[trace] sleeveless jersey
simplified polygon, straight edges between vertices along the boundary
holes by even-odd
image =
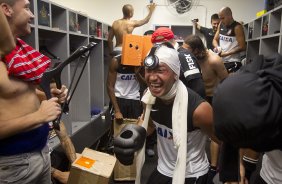
[[[235,27],[241,23],[239,23],[235,21],[229,26],[225,26],[222,24],[220,25],[219,38],[219,44],[223,52],[227,52],[237,47],[238,47],[238,42],[235,35]],[[223,57],[223,61],[226,62],[240,62],[240,53],[236,53],[225,57]]]
[[[264,181],[268,183],[269,184],[275,184],[282,183],[282,151],[280,150],[272,150],[274,151],[267,152],[264,154],[262,164],[262,168],[260,172],[261,177],[265,180]]]
[[[140,100],[140,91],[139,93],[140,87],[139,82],[137,81],[134,70],[134,66],[129,66],[120,64],[121,55],[120,55],[116,57],[118,60],[119,65],[117,71],[117,76],[115,84],[115,96],[121,98],[127,99]]]
[[[164,175],[169,177],[173,177],[174,170],[177,156],[177,151],[174,147],[173,137],[172,130],[172,108],[173,104],[164,104],[161,100],[157,98],[156,102],[153,106],[151,112],[151,117],[156,127],[157,137],[158,160],[158,164],[157,168],[160,173]],[[209,163],[206,155],[205,148],[206,141],[207,137],[198,129],[193,126],[192,117],[194,111],[200,103],[204,101],[200,96],[193,91],[188,88],[187,87],[189,95],[187,116],[188,122],[188,134],[187,153],[186,174],[186,178],[202,176],[208,172]]]

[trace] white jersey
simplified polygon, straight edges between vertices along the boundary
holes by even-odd
[[[140,86],[136,78],[135,72],[134,71],[134,67],[130,66],[125,66],[120,64],[118,69],[117,72],[117,76],[115,86],[115,96],[121,98],[127,99],[140,100],[140,94],[139,89],[140,91]]]
[[[263,157],[262,163],[262,167],[260,173],[260,175],[264,180],[266,182],[269,184],[282,184],[282,151],[278,150],[273,150],[275,151],[266,152]]]
[[[231,26],[226,27],[222,24],[221,23],[219,34],[219,45],[221,48],[223,52],[228,52],[239,46],[236,37],[235,32],[235,28],[239,23],[235,21],[230,25]],[[222,58],[224,62],[240,62],[240,53],[236,53]]]
[[[205,146],[207,138],[200,130],[195,130],[188,133],[187,154],[186,173],[185,178],[195,177],[199,177],[207,173],[209,168],[209,163],[205,151]],[[174,144],[172,136],[172,129],[171,129],[164,125],[159,124],[155,122],[157,133],[157,137],[158,163],[157,170],[162,174],[169,177],[173,177],[174,167],[175,169],[175,164],[177,156],[177,151],[174,147]]]
[[[134,69],[134,66],[131,66],[123,65],[120,63],[121,59],[121,54],[118,55],[114,57],[118,58],[117,59],[119,64],[117,71],[117,74],[115,86],[115,96],[119,98],[127,99],[140,100],[140,86],[138,81],[137,81]],[[122,51],[122,47],[116,47],[115,46],[114,51],[118,51],[120,52]]]

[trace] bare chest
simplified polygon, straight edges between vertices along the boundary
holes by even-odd
[[[212,68],[209,64],[208,62],[201,62],[200,65],[202,73],[203,80],[206,82],[210,82],[214,80],[216,80],[217,77],[216,74]]]
[[[10,119],[32,112],[33,112],[38,108],[40,103],[38,98],[35,92],[35,86],[26,82],[21,81],[17,79],[10,77],[6,74],[7,75],[3,75],[6,73],[1,73],[0,86],[0,118],[1,120]]]

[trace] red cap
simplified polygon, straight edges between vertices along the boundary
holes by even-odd
[[[155,31],[152,35],[151,42],[154,43],[162,42],[167,41],[174,38],[174,34],[170,28],[165,27],[161,27],[156,30]]]

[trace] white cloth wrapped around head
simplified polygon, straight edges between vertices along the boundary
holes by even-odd
[[[180,71],[180,63],[178,55],[178,52],[174,49],[168,47],[164,45],[162,45],[158,50],[157,48],[155,55],[159,58],[159,62],[161,63],[165,63],[166,64],[173,70],[176,75],[177,73],[177,75],[179,79]]]
[[[180,63],[178,55],[178,53],[175,49],[171,48],[168,47],[163,44],[164,45],[161,45],[159,49],[158,48],[155,54],[158,58],[159,59],[159,63],[164,63],[169,66],[176,75],[177,75],[175,83],[173,85],[168,93],[160,97],[161,99],[166,100],[173,99],[171,98],[175,97],[177,90],[177,83],[179,78],[180,72]]]

